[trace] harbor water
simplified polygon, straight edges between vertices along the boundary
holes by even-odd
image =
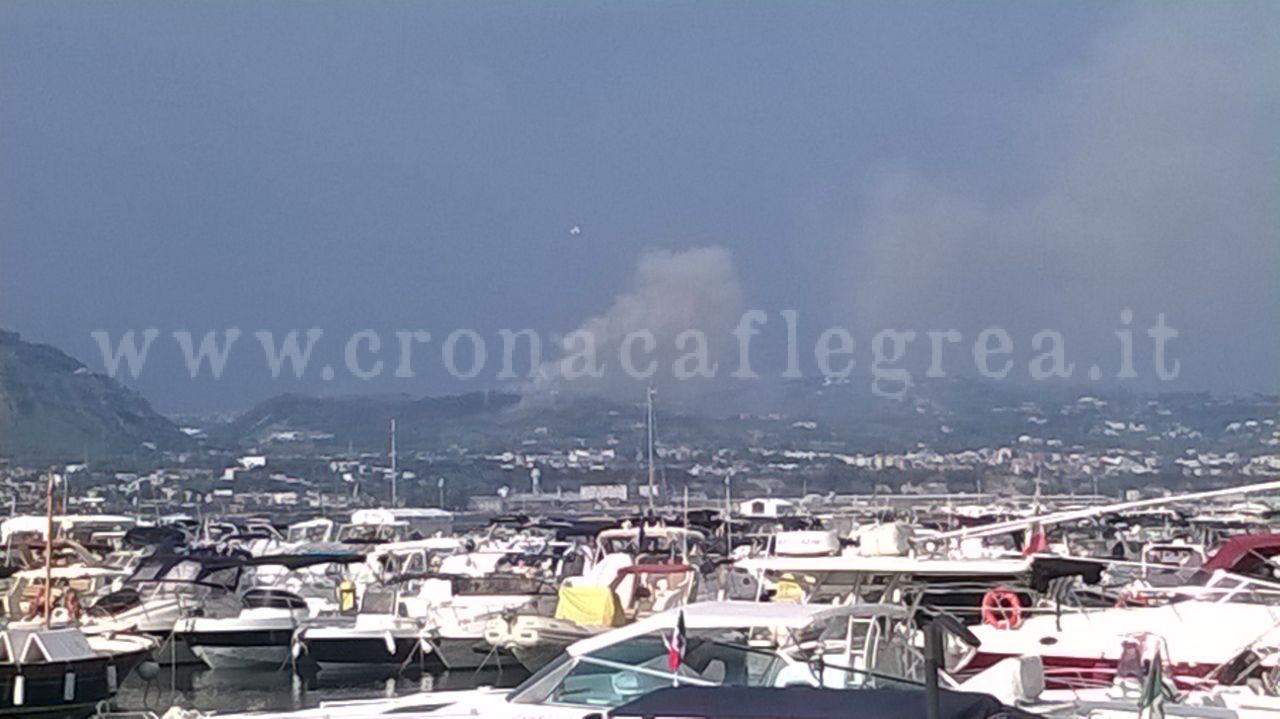
[[[510,667],[432,674],[411,669],[396,675],[385,670],[295,673],[286,668],[279,671],[237,671],[215,670],[196,665],[162,667],[158,676],[148,681],[135,673],[125,681],[114,703],[117,711],[149,711],[160,713],[173,706],[209,712],[270,711],[309,708],[331,701],[385,698],[427,691],[514,686],[528,676],[520,667]]]

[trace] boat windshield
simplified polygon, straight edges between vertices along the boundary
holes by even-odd
[[[481,595],[515,595],[548,594],[554,595],[555,587],[542,579],[510,574],[494,574],[481,577],[455,576],[450,577],[452,584],[452,593],[456,596]]]
[[[140,566],[125,584],[134,587],[145,598],[175,594],[205,594],[211,591],[234,591],[240,580],[242,569],[235,560],[219,558],[200,561],[191,559],[153,558]]]
[[[406,538],[408,523],[397,523],[369,525],[365,524],[352,524],[340,526],[337,536],[337,541],[350,544],[357,543],[380,543],[397,541]]]
[[[528,680],[509,695],[509,702],[521,704],[545,704],[592,707],[615,707],[658,689],[675,685],[776,687],[796,685],[837,687],[902,685],[886,678],[867,683],[867,674],[834,657],[825,665],[808,663],[769,649],[755,648],[748,630],[719,630],[689,632],[683,660],[673,673],[669,668],[668,634],[657,632],[605,647],[589,654],[576,657],[564,655]]]
[[[308,542],[315,543],[328,541],[332,530],[332,524],[328,522],[316,522],[312,523],[302,523],[288,528],[286,540],[291,543]]]
[[[678,554],[683,552],[687,546],[692,552],[694,547],[700,548],[702,541],[701,536],[692,533],[684,534],[677,533],[656,535],[645,535],[641,537],[633,533],[629,536],[612,536],[599,538],[598,545],[604,554],[621,553],[634,553],[664,555]]]

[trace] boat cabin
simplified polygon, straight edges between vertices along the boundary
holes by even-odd
[[[808,606],[731,601],[702,603],[662,613],[577,642],[508,695],[508,703],[602,709],[619,706],[655,690],[673,686],[716,687],[778,687],[799,686],[845,688],[903,685],[919,674],[923,666],[910,641],[910,616],[904,608],[879,605],[845,606]],[[674,660],[671,647],[677,633],[682,633],[683,651]]]

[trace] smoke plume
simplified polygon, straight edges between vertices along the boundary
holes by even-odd
[[[534,394],[556,393],[593,394],[627,400],[642,398],[645,384],[652,383],[664,392],[687,393],[703,382],[697,379],[675,382],[672,373],[673,362],[689,353],[693,346],[677,347],[677,338],[687,330],[699,330],[708,340],[707,355],[712,363],[726,361],[724,349],[741,312],[743,293],[731,255],[722,247],[715,246],[676,250],[650,250],[641,256],[628,289],[615,297],[606,311],[583,322],[575,332],[565,334],[560,357],[542,364]],[[656,372],[651,380],[637,380],[624,371],[619,360],[627,334],[646,330],[652,333],[655,342],[651,353],[638,343],[632,352],[635,366],[643,371],[651,360],[656,361]],[[603,376],[565,378],[562,361],[580,351],[583,335],[591,337]]]
[[[882,171],[869,186],[854,231],[845,273],[852,280],[840,300],[867,323],[924,327],[975,322],[1019,329],[1063,328],[1108,344],[1120,308],[1132,307],[1138,324],[1163,311],[1181,331],[1186,378],[1199,384],[1234,377],[1247,386],[1277,386],[1274,363],[1280,344],[1273,320],[1280,305],[1278,219],[1280,215],[1280,58],[1275,5],[1174,4],[1154,7],[1098,39],[1079,61],[1023,104],[1030,110],[1007,109],[1018,180],[1013,191],[971,192],[963,178],[921,173],[904,166]]]

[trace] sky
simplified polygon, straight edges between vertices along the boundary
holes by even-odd
[[[166,412],[233,411],[282,391],[440,393],[492,384],[492,372],[459,382],[439,367],[439,341],[457,327],[495,340],[498,328],[531,328],[552,338],[579,328],[603,328],[614,345],[626,328],[657,322],[660,345],[684,318],[724,338],[744,308],[765,310],[758,370],[786,362],[781,309],[796,309],[807,346],[829,325],[847,326],[863,348],[880,328],[960,329],[967,341],[985,326],[1006,327],[1025,357],[1034,331],[1059,328],[1079,369],[1096,362],[1112,377],[1121,311],[1131,309],[1139,359],[1148,376],[1152,343],[1143,331],[1162,312],[1176,329],[1180,377],[1159,389],[1280,392],[1280,7],[1273,3],[481,2],[11,2],[0,4],[0,326],[64,349],[100,372],[106,366],[92,331],[161,330],[142,373],[118,376]],[[389,365],[395,329],[429,329],[437,356],[408,378],[271,378],[253,331],[324,328],[326,358],[340,364],[344,338],[364,328],[381,332]],[[243,329],[222,377],[191,379],[171,332]]]

